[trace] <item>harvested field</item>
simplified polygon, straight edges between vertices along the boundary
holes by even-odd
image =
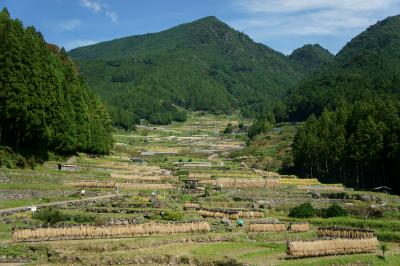
[[[249,225],[248,231],[251,232],[277,232],[286,231],[287,229],[286,224],[284,223],[262,223],[254,222]]]
[[[153,222],[141,224],[122,225],[112,226],[80,226],[74,227],[52,228],[22,229],[17,229],[13,230],[12,235],[13,240],[17,242],[32,241],[61,240],[86,239],[122,237],[131,237],[147,235],[160,234],[192,233],[202,233],[210,231],[210,226],[207,222],[201,221],[202,222],[180,223],[155,223]]]
[[[197,179],[209,179],[211,178],[211,174],[201,173],[189,173],[189,178],[194,179],[194,178]]]
[[[67,182],[64,184],[71,186],[81,188],[115,188],[116,184],[115,182],[107,181],[101,182],[103,181],[80,181],[78,182]]]
[[[240,218],[261,218],[265,216],[262,212],[254,211],[233,210],[211,210],[203,209],[199,211],[199,215],[205,218],[208,217],[220,218],[224,218],[234,220]]]
[[[319,227],[317,231],[318,237],[340,238],[347,238],[358,239],[371,238],[375,237],[375,234],[373,230],[363,229],[352,228],[342,227]]]
[[[203,184],[211,184],[218,187],[227,188],[274,188],[278,186],[279,184],[279,179],[263,179],[259,178],[249,179],[227,178],[219,178],[221,179],[211,180],[202,180],[198,183]]]
[[[84,181],[80,182],[69,182],[65,184],[68,185],[75,187],[82,188],[116,188],[123,189],[144,190],[165,190],[174,189],[173,185],[168,183],[166,184],[158,184],[151,183],[153,184],[135,183],[117,183],[113,182],[89,181]]]
[[[186,202],[183,206],[184,210],[196,210],[200,208],[200,205],[196,203]]]
[[[309,231],[310,227],[309,229],[309,223],[290,223],[289,226],[289,230],[292,232],[305,232]]]
[[[344,187],[343,186],[335,185],[298,185],[297,188],[301,190],[308,190],[325,191],[344,191]]]
[[[302,186],[313,185],[317,185],[322,184],[315,178],[281,178],[280,180],[282,185],[298,185]]]
[[[111,176],[112,178],[121,179],[132,181],[154,182],[160,182],[165,180],[169,180],[174,178],[174,176],[168,175],[142,175],[134,174],[128,175],[130,174],[111,173]]]
[[[228,212],[210,211],[206,210],[200,210],[198,214],[204,218],[210,217],[219,218],[223,218],[228,219],[235,220],[239,218],[239,216],[238,212],[233,212],[235,211],[229,212]]]
[[[292,257],[312,257],[334,255],[364,253],[372,252],[376,251],[378,244],[377,238],[367,238],[365,239],[335,239],[327,240],[305,241],[289,241],[287,245],[287,254]]]
[[[175,188],[173,185],[168,183],[164,184],[146,184],[136,183],[138,184],[132,183],[121,183],[117,184],[117,187],[121,189],[143,190],[170,190]]]

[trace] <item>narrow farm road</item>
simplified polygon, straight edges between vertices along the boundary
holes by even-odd
[[[42,204],[33,204],[33,205],[17,207],[13,208],[1,209],[0,212],[0,216],[5,215],[11,214],[16,212],[27,211],[33,206],[40,208],[47,207],[64,205],[76,202],[81,202],[94,200],[105,199],[113,198],[122,196],[122,194],[113,194],[109,195],[104,195],[92,197],[83,198],[74,200],[70,200],[54,202]]]

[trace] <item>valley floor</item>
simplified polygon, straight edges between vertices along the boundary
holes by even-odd
[[[131,264],[152,265],[156,264],[211,265],[348,265],[400,265],[400,200],[398,196],[348,189],[339,184],[323,184],[314,179],[299,179],[293,176],[283,176],[271,171],[253,169],[258,165],[275,170],[282,160],[283,154],[289,147],[294,128],[286,126],[272,132],[263,139],[256,139],[249,148],[245,146],[245,133],[222,135],[222,131],[229,122],[235,125],[239,122],[236,117],[191,114],[187,122],[163,126],[139,126],[136,132],[115,132],[114,137],[116,142],[110,155],[102,157],[80,154],[65,161],[49,161],[33,170],[0,169],[0,264],[55,265],[126,265]],[[287,240],[312,240],[317,238],[318,226],[347,226],[373,229],[379,240],[387,242],[388,248],[384,260],[378,250],[373,253],[297,259],[286,256]],[[309,201],[315,208],[324,208],[335,202],[346,208],[350,214],[345,217],[300,219],[287,217],[290,208]],[[250,232],[250,223],[279,222],[287,224],[291,222],[308,222],[311,228],[304,232],[283,231],[279,232]],[[137,231],[125,234],[116,231],[114,235],[102,235],[94,230],[84,236],[77,233],[67,239],[68,232],[89,226],[100,228],[123,228],[149,222],[156,227],[154,232]],[[23,228],[37,228],[48,222],[52,228],[65,228],[64,237],[53,233],[17,237],[12,233],[19,230],[30,234]],[[182,231],[171,233],[162,227],[166,224],[188,227],[199,222],[209,223],[209,230]],[[371,205],[379,206],[384,213],[377,218],[367,211]],[[38,211],[33,216],[30,206],[38,206]],[[58,163],[64,167],[59,171]],[[240,218],[244,225],[239,226]],[[343,195],[336,198],[331,195]],[[251,121],[240,121],[247,124]]]

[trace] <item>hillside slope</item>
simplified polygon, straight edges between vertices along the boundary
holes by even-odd
[[[240,108],[245,115],[251,115],[261,108],[272,105],[276,99],[283,97],[305,74],[298,65],[292,62],[285,56],[261,44],[255,43],[246,35],[231,28],[214,17],[207,17],[196,21],[178,26],[162,32],[123,38],[71,50],[70,55],[79,62],[82,73],[91,87],[98,92],[109,105],[116,124],[126,127],[135,120],[144,118],[153,123],[168,123],[172,120],[184,120],[185,116],[177,107],[194,110],[204,110],[215,113],[224,113]]]
[[[25,28],[18,19],[11,19],[7,10],[0,11],[0,147],[5,146],[10,147],[19,153],[33,155],[47,154],[47,151],[53,151],[58,153],[69,154],[79,151],[98,153],[107,153],[112,146],[111,127],[109,116],[104,107],[96,95],[86,86],[77,72],[76,66],[63,50],[59,50],[57,46],[46,43],[42,35],[32,27]],[[0,166],[4,163],[4,156],[0,156]]]
[[[318,44],[307,44],[302,47],[295,50],[293,52],[288,58],[293,61],[302,66],[305,71],[310,74],[316,71],[320,70],[328,65],[334,61],[334,56],[327,50],[322,47]]]
[[[353,103],[359,100],[370,98],[385,94],[397,97],[400,91],[400,16],[394,16],[379,22],[372,26],[349,42],[337,55],[334,63],[326,70],[319,73],[304,81],[292,94],[290,106],[292,120],[303,120],[313,113],[319,115],[325,107],[334,108],[341,104],[348,103]]]

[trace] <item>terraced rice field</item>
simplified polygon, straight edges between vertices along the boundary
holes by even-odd
[[[246,135],[241,132],[224,136],[221,132],[228,123],[238,124],[239,119],[235,117],[204,115],[193,113],[186,122],[163,126],[142,125],[134,132],[116,132],[114,149],[109,156],[98,157],[82,154],[69,158],[54,158],[33,170],[0,169],[0,209],[14,208],[0,215],[0,263],[27,263],[31,265],[73,264],[94,265],[120,264],[149,265],[160,264],[209,265],[400,265],[399,247],[400,235],[399,197],[378,193],[351,190],[339,184],[322,184],[316,179],[299,179],[295,177],[282,175],[263,166],[266,161],[258,155],[268,156],[282,152],[277,147],[294,131],[293,127],[283,125],[281,133],[272,132],[263,146],[257,148],[245,145]],[[286,241],[309,241],[318,239],[318,227],[336,225],[372,229],[380,241],[386,241],[389,248],[384,261],[377,249],[367,249],[370,253],[287,260]],[[349,216],[336,218],[292,218],[288,216],[290,208],[309,201],[315,208],[325,208],[335,202],[350,210]],[[384,210],[382,217],[374,217],[372,213],[356,213],[372,205]],[[69,170],[58,170],[58,164],[71,165]],[[16,209],[20,207],[38,206],[34,215],[30,208]],[[240,119],[246,126],[251,122]],[[271,139],[277,142],[270,145]]]

